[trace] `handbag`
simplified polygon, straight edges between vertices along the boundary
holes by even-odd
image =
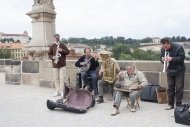
[[[174,111],[175,121],[177,123],[183,124],[186,125],[190,125],[190,104],[184,104],[180,106],[177,106]]]

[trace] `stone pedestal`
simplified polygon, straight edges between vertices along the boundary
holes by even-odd
[[[11,84],[18,85],[22,84],[21,75],[21,61],[7,60],[6,59],[5,68],[5,83],[7,84]]]
[[[30,43],[26,45],[26,51],[28,52],[29,58],[30,59],[36,60],[36,57],[38,61],[38,59],[42,59],[47,58],[47,50],[49,49],[48,46],[53,43],[53,36],[55,33],[55,23],[56,13],[54,10],[54,6],[50,4],[37,3],[37,4],[35,3],[32,8],[32,11],[28,12],[27,15],[32,18],[32,39]]]

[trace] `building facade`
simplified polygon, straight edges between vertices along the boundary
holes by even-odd
[[[10,51],[11,55],[11,58],[17,60],[22,60],[24,56],[25,58],[27,55],[27,51],[23,49],[26,49],[24,47],[26,46],[22,43],[0,43],[0,49],[8,49],[6,50]]]
[[[27,31],[25,31],[21,34],[10,34],[2,33],[1,31],[0,36],[0,40],[7,39],[12,39],[15,41],[13,42],[18,42],[18,41],[22,43],[28,43],[30,38],[28,35]]]

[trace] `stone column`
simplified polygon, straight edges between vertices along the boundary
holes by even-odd
[[[32,11],[28,12],[27,15],[32,18],[32,39],[30,43],[26,45],[26,49],[28,52],[29,58],[35,60],[36,58],[43,59],[47,57],[47,53],[48,47],[53,41],[53,36],[55,33],[55,23],[56,13],[54,10],[53,0],[34,0],[34,3],[32,7]]]

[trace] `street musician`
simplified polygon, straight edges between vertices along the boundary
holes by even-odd
[[[84,51],[84,55],[79,58],[75,64],[76,67],[79,67],[82,79],[85,86],[89,85],[88,84],[88,77],[90,77],[91,78],[92,86],[88,86],[91,88],[89,89],[93,91],[93,94],[97,94],[94,92],[98,91],[95,89],[97,89],[96,85],[97,81],[97,75],[96,70],[99,65],[98,59],[99,59],[97,55],[97,54],[92,55],[91,52],[91,48],[85,48]]]
[[[102,103],[104,102],[103,95],[103,89],[104,85],[110,86],[109,87],[111,92],[113,92],[112,90],[114,82],[115,83],[118,72],[119,74],[120,69],[119,65],[115,59],[113,58],[111,58],[111,52],[106,51],[102,51],[101,53],[100,51],[100,56],[102,61],[101,68],[100,67],[99,73],[100,77],[102,77],[98,82],[98,98],[97,103]]]
[[[129,92],[117,90],[113,106],[114,108],[112,113],[110,114],[113,116],[119,114],[119,109],[122,98],[125,96],[129,97],[130,101],[130,104],[131,112],[135,112],[136,110],[135,105],[134,105],[137,98],[138,97],[140,97],[140,92],[143,87],[148,84],[148,82],[146,78],[142,72],[136,69],[135,65],[132,63],[128,63],[126,67],[126,71],[123,71],[119,73],[119,80],[116,81],[116,85],[117,83],[121,83],[121,86],[125,87],[126,86],[130,86],[131,90],[134,90]]]
[[[160,61],[164,64],[163,71],[164,73],[165,71],[167,72],[167,76],[168,90],[167,89],[168,97],[168,106],[164,109],[169,110],[174,108],[174,103],[177,107],[178,106],[182,104],[184,85],[184,75],[186,68],[184,62],[185,56],[185,52],[182,46],[179,45],[171,42],[169,38],[165,38],[161,39],[161,50]],[[166,56],[166,51],[169,54],[167,55]],[[176,99],[176,103],[175,101]]]
[[[59,96],[63,97],[64,93],[64,85],[66,74],[66,55],[69,55],[70,52],[66,45],[60,42],[60,36],[59,34],[55,34],[54,37],[54,42],[49,48],[48,55],[51,60],[52,60],[53,70],[55,85],[56,92],[55,92],[53,96],[55,96],[53,97]]]

